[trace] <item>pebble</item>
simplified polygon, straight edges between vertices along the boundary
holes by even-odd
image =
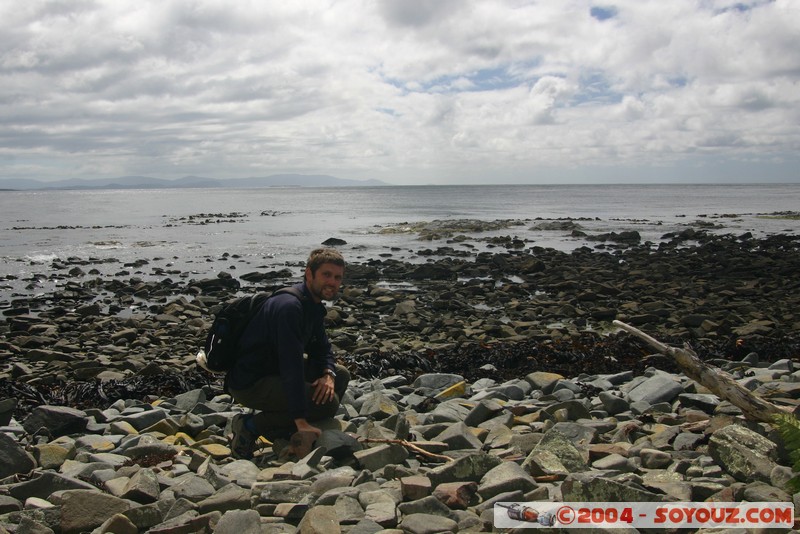
[[[231,459],[224,435],[228,429],[215,423],[241,410],[227,395],[209,397],[203,388],[149,403],[130,402],[139,412],[105,410],[102,424],[86,412],[66,407],[45,407],[35,415],[37,429],[45,417],[68,413],[72,434],[27,433],[24,424],[12,419],[0,434],[0,528],[13,532],[33,528],[64,532],[164,532],[240,530],[258,532],[376,532],[387,528],[407,532],[492,532],[491,516],[484,513],[496,500],[655,501],[726,499],[730,497],[787,501],[799,500],[781,487],[791,475],[790,465],[769,426],[745,421],[729,405],[723,414],[716,409],[727,404],[682,376],[653,369],[650,378],[629,377],[627,383],[614,376],[544,377],[538,372],[524,377],[527,393],[514,399],[481,399],[486,390],[450,374],[423,374],[410,386],[394,376],[382,382],[380,394],[398,410],[389,417],[367,418],[354,405],[376,393],[374,380],[353,380],[347,398],[352,399],[328,425],[319,442],[331,444],[336,455],[328,455],[326,447],[317,447],[302,459],[278,456],[275,444],[263,448],[253,461]],[[630,397],[656,378],[661,385],[678,385],[678,389],[651,401],[666,403],[665,410],[603,412],[608,394],[630,406],[638,402]],[[573,385],[599,379],[613,385],[594,394],[575,393],[570,405],[545,391],[573,390]],[[432,400],[455,383],[465,383],[460,395],[434,401],[422,412],[404,401],[417,395]],[[186,434],[180,421],[192,411],[220,416]],[[119,433],[119,422],[133,419],[140,422],[138,434]],[[395,433],[400,414],[408,426],[401,437]],[[790,376],[785,367],[773,381]],[[405,436],[420,448],[404,446]],[[499,386],[518,384],[520,378]]]

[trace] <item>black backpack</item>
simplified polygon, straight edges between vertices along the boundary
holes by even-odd
[[[225,303],[222,308],[216,315],[205,341],[203,349],[197,354],[196,361],[203,369],[213,373],[219,373],[226,372],[233,367],[238,357],[237,347],[240,339],[251,320],[258,312],[266,301],[273,296],[284,293],[288,293],[293,295],[303,302],[307,300],[304,294],[296,287],[286,287],[277,290],[271,294],[261,292],[254,294],[236,298]]]

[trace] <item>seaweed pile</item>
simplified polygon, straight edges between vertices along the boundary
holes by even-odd
[[[675,373],[680,371],[670,358],[653,353],[641,340],[622,332],[604,336],[588,331],[576,337],[543,341],[531,340],[510,342],[470,343],[446,349],[411,352],[378,352],[340,355],[340,362],[362,379],[378,379],[399,375],[411,381],[423,373],[449,373],[462,375],[469,383],[484,378],[503,381],[524,376],[535,371],[545,371],[573,378],[583,375],[610,374],[630,371],[639,376],[648,366]],[[121,399],[151,400],[171,397],[194,389],[205,388],[212,394],[224,393],[222,378],[199,369],[179,372],[167,371],[156,374],[140,374],[120,380],[60,381],[35,384],[0,378],[0,398],[17,399],[14,416],[19,420],[39,405],[57,405],[83,409],[95,408],[103,409]],[[762,362],[771,362],[800,355],[800,339],[753,338],[745,341],[734,338],[726,338],[695,340],[688,344],[681,338],[661,338],[662,342],[675,346],[686,346],[697,354],[701,360],[717,363],[740,360],[754,351]]]
[[[356,356],[347,355],[343,363],[361,377],[380,378],[392,375],[401,375],[411,380],[420,374],[431,372],[460,374],[470,383],[483,377],[502,381],[523,376],[536,371],[553,372],[570,378],[585,374],[611,374],[628,371],[640,376],[647,367],[655,367],[668,372],[680,372],[671,359],[654,353],[641,341],[624,333],[604,336],[586,331],[579,336],[543,342],[531,340],[517,342],[473,343],[449,349],[416,353],[377,353]],[[800,340],[756,338],[744,342],[735,338],[727,338],[695,340],[687,345],[684,338],[661,338],[660,341],[673,346],[687,346],[703,361],[719,360],[738,361],[755,351],[761,361],[773,362],[779,359],[796,357],[800,352]]]
[[[121,380],[61,381],[33,384],[19,381],[0,378],[0,399],[6,398],[17,399],[13,415],[19,422],[36,407],[42,405],[56,405],[85,410],[91,408],[104,409],[118,400],[135,399],[145,401],[160,398],[168,398],[192,390],[205,387],[221,390],[221,385],[216,383],[218,378],[202,371],[170,372],[159,374],[136,375]]]

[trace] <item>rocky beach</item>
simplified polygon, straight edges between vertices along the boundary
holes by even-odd
[[[206,258],[209,265],[238,266],[207,277],[151,265],[152,257],[117,265],[113,260],[75,257],[52,260],[47,275],[4,279],[16,288],[0,308],[0,532],[114,533],[263,532],[493,532],[493,503],[505,501],[628,501],[775,501],[800,503],[785,485],[794,475],[786,446],[772,425],[744,420],[740,409],[687,378],[673,362],[612,325],[613,319],[628,323],[671,345],[690,348],[704,361],[731,374],[741,386],[796,414],[800,403],[800,237],[786,233],[759,237],[708,232],[708,222],[691,224],[652,243],[629,231],[587,235],[579,221],[459,221],[402,229],[419,234],[418,261],[406,261],[391,251],[380,257],[351,260],[340,298],[330,305],[326,321],[338,358],[354,376],[336,419],[326,423],[324,435],[310,448],[266,441],[254,461],[232,459],[227,439],[231,417],[242,410],[224,393],[220,377],[198,370],[194,359],[218,305],[242,292],[270,291],[298,279],[299,265],[266,270],[237,263],[236,253]],[[594,242],[569,252],[534,246],[513,234],[524,223]],[[359,254],[337,235],[328,242],[350,258]]]

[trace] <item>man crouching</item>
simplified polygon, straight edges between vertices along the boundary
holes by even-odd
[[[325,306],[322,301],[335,299],[343,280],[345,261],[338,251],[322,247],[311,252],[305,268],[304,281],[295,285],[304,298],[288,293],[281,293],[268,299],[247,327],[239,343],[239,358],[226,377],[226,385],[233,398],[244,406],[258,411],[254,414],[239,414],[232,419],[233,436],[231,446],[234,458],[252,459],[259,435],[271,440],[288,437],[296,432],[313,433],[316,439],[322,432],[310,422],[334,417],[351,376],[345,367],[336,364],[324,326]]]

